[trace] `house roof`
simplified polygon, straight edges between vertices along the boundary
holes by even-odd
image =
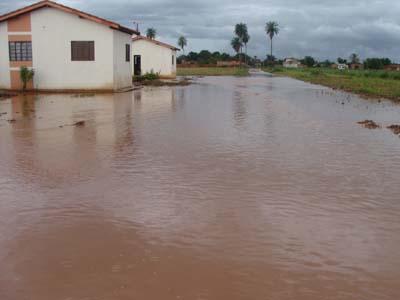
[[[50,7],[64,11],[78,16],[81,18],[93,21],[119,31],[130,34],[141,34],[137,31],[126,27],[124,27],[119,24],[96,16],[74,9],[57,3],[49,0],[44,0],[22,8],[5,14],[0,17],[0,23],[19,16],[33,11],[39,9],[46,7]]]
[[[180,51],[180,49],[168,44],[160,42],[156,40],[148,38],[147,37],[138,35],[138,36],[133,38],[132,41],[144,40],[160,46],[171,49],[172,50]]]

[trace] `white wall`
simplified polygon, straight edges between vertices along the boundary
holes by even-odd
[[[0,23],[0,89],[9,89],[11,86],[10,80],[9,61],[8,37],[7,30],[7,22],[4,22]]]
[[[126,45],[131,45],[131,35],[120,32],[114,30],[114,59],[114,89],[119,89],[127,87],[132,86],[132,66],[131,61],[126,62]]]
[[[138,40],[132,42],[132,73],[133,71],[133,59],[134,55],[141,55],[141,64],[142,74],[153,71],[153,72],[158,73],[162,76],[176,76],[176,51],[153,43],[145,40]],[[174,64],[172,64],[172,55],[174,55]]]
[[[33,66],[35,70],[35,76],[34,80],[35,88],[42,89],[114,89],[113,66],[113,30],[103,25],[88,20],[82,19],[75,15],[52,8],[43,8],[31,13],[32,37]],[[71,61],[71,41],[95,41],[95,61]]]

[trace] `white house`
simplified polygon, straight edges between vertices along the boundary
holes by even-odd
[[[299,68],[301,64],[297,59],[293,58],[286,58],[283,63],[283,66],[286,68]]]
[[[132,35],[138,32],[115,23],[59,4],[51,1],[42,1],[18,10],[0,16],[0,89],[20,90],[22,85],[19,75],[19,67],[24,66],[33,68],[35,73],[33,80],[28,86],[29,89],[48,90],[117,90],[132,86],[132,70],[130,48]]]
[[[349,68],[350,67],[346,64],[338,64],[337,67],[337,69],[342,70],[348,70]]]
[[[142,75],[151,72],[158,73],[161,77],[168,78],[172,78],[176,77],[176,52],[180,50],[173,46],[139,35],[132,39],[132,53],[133,57],[132,61],[133,75]]]

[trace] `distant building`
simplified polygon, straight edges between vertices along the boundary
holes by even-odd
[[[51,90],[117,90],[132,86],[130,54],[131,34],[139,34],[138,32],[115,23],[51,1],[42,1],[1,16],[0,17],[0,88],[5,89],[18,90],[22,88],[19,71],[21,66],[33,68],[35,73],[33,80],[28,83],[28,89]]]
[[[392,64],[390,65],[384,66],[384,69],[387,70],[396,71],[400,71],[400,64]]]
[[[349,69],[356,70],[360,70],[364,69],[364,65],[360,63],[351,63],[349,67],[351,68]]]
[[[331,65],[332,70],[333,69],[338,69],[338,64],[334,63]]]
[[[217,61],[217,67],[233,67],[240,66],[240,61]]]
[[[293,58],[285,58],[284,63],[283,61],[283,66],[286,68],[297,68],[301,67],[301,64],[297,59]]]
[[[350,67],[346,64],[337,64],[337,69],[340,70],[348,70],[349,68]]]
[[[133,57],[132,61],[133,73],[135,75],[141,75],[152,72],[157,73],[162,77],[167,78],[172,78],[176,77],[176,52],[180,50],[179,48],[142,36],[138,36],[132,39],[132,53]]]

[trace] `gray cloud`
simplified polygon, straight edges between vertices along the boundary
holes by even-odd
[[[188,51],[204,50],[233,52],[229,44],[232,37],[234,24],[241,22],[247,23],[251,37],[248,49],[249,54],[265,57],[269,44],[263,28],[267,20],[276,20],[281,26],[281,31],[274,41],[275,54],[279,57],[311,55],[319,59],[335,59],[339,56],[347,57],[354,51],[362,57],[384,56],[400,62],[400,0],[302,0],[249,0],[245,1],[233,0],[205,0],[201,1],[169,0],[62,0],[60,3],[80,9],[131,27],[134,20],[140,23],[140,29],[144,32],[147,27],[156,27],[159,40],[175,44],[178,36],[182,34],[188,38]],[[0,3],[0,14],[34,2],[35,1],[13,0]]]

